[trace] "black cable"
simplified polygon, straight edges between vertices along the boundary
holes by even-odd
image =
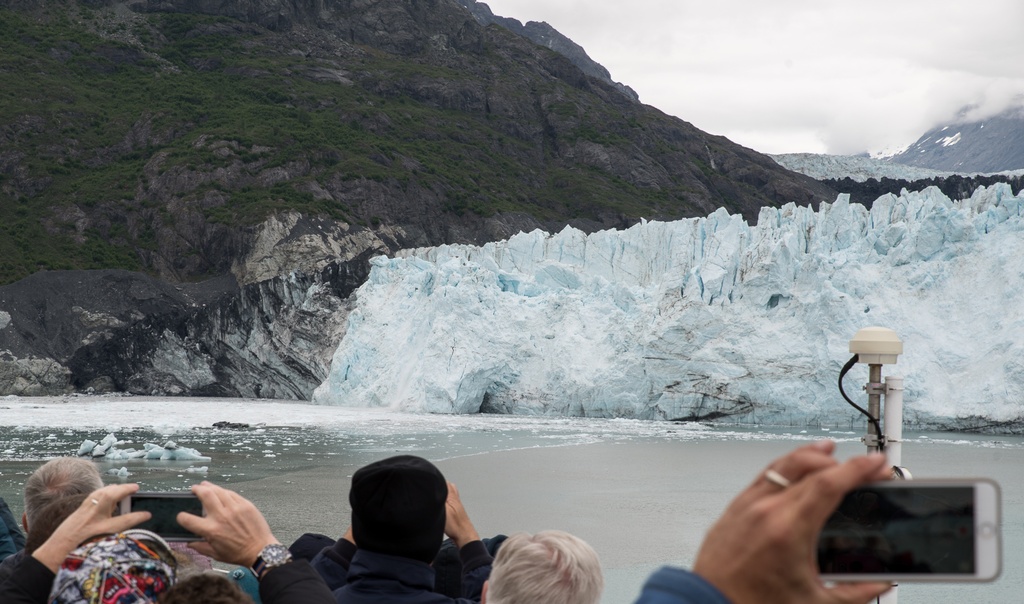
[[[879,450],[884,452],[885,448],[884,437],[877,418],[876,418],[869,412],[852,401],[845,392],[843,386],[843,379],[846,374],[858,361],[858,355],[854,355],[843,367],[840,372],[838,380],[839,391],[847,403],[865,415],[874,427],[878,438]]]

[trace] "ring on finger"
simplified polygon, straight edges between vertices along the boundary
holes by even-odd
[[[784,489],[787,488],[791,485],[791,481],[773,469],[768,468],[764,473],[764,477],[767,481]]]

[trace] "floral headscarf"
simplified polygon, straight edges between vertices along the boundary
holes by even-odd
[[[54,581],[48,602],[59,604],[128,604],[156,602],[159,595],[169,589],[175,583],[177,562],[165,541],[153,533],[138,528],[117,534],[105,536],[80,546],[67,557],[61,566]]]

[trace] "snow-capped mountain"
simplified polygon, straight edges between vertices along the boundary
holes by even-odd
[[[553,235],[538,230],[479,247],[457,245],[413,250],[397,258],[378,257],[350,315],[347,332],[335,354],[328,379],[317,390],[313,400],[323,404],[387,407],[411,411],[470,413],[480,412],[664,419],[708,419],[737,416],[765,422],[862,421],[839,397],[835,383],[850,339],[861,327],[877,325],[893,328],[905,343],[905,354],[885,374],[905,375],[907,419],[951,427],[1020,427],[1024,420],[1024,316],[1014,311],[1024,294],[1024,199],[1004,184],[979,189],[968,200],[952,201],[935,189],[878,198],[869,210],[843,196],[817,210],[793,205],[763,209],[755,227],[721,209],[703,219],[642,223],[626,230],[586,234],[570,228]],[[861,365],[848,379],[852,385],[867,380]]]
[[[960,118],[952,123],[939,126],[924,134],[920,139],[905,150],[890,157],[888,161],[899,164],[945,171],[989,173],[1024,169],[1024,107],[1015,106],[995,116],[980,120],[967,120]]]

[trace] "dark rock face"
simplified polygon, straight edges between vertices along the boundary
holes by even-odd
[[[344,331],[348,295],[366,278],[367,257],[357,257],[347,264],[332,264],[316,275],[296,273],[239,288],[232,278],[220,278],[196,284],[173,286],[139,274],[122,271],[86,271],[44,272],[0,289],[0,389],[7,393],[34,395],[63,393],[69,391],[113,391],[143,394],[308,398],[326,375],[334,348]]]
[[[76,389],[86,389],[97,384],[109,385],[112,390],[143,394],[184,394],[206,396],[237,396],[275,398],[307,398],[324,379],[333,351],[332,341],[344,327],[345,306],[344,298],[365,275],[353,273],[366,264],[362,258],[350,266],[331,266],[320,275],[296,274],[251,285],[223,294],[200,310],[184,308],[159,316],[149,316],[126,327],[117,337],[78,348],[67,363]]]
[[[980,121],[956,123],[937,127],[926,133],[905,151],[889,159],[894,163],[945,171],[989,173],[1024,169],[1024,108],[1016,107],[994,117]]]
[[[183,315],[186,309],[209,302],[218,290],[226,290],[234,280],[181,288],[140,274],[123,271],[63,271],[38,273],[13,284],[0,287],[0,308],[7,318],[0,332],[0,347],[4,352],[4,376],[0,385],[7,392],[30,394],[49,394],[62,392],[74,388],[74,377],[67,368],[68,361],[83,347],[94,346],[113,341],[120,347],[123,330],[145,320],[165,321],[168,316]],[[32,360],[49,359],[61,366],[61,377],[53,375],[34,386],[28,376]],[[132,355],[137,351],[129,347],[120,352],[124,355]]]

